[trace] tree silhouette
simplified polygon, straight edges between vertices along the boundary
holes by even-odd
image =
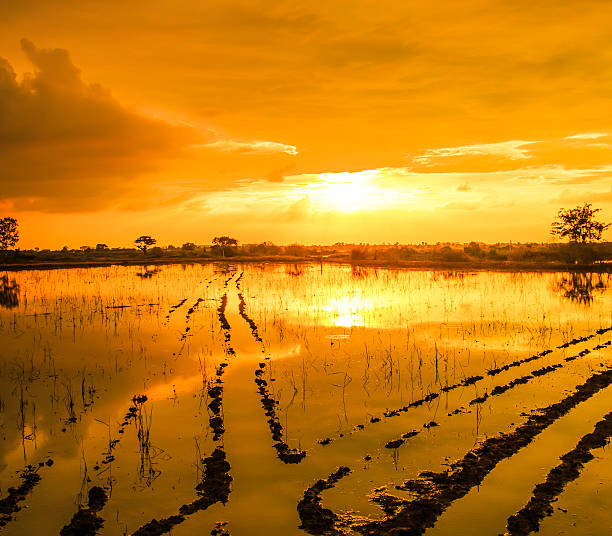
[[[19,239],[18,224],[17,219],[10,217],[5,217],[0,219],[0,250],[5,250],[15,246]]]
[[[135,240],[136,247],[146,254],[148,248],[156,244],[157,240],[147,235],[142,235]]]
[[[558,213],[557,218],[552,225],[551,234],[564,238],[568,237],[570,242],[585,244],[589,242],[601,240],[603,232],[611,225],[596,220],[594,215],[602,209],[593,209],[591,203],[587,203],[570,210],[561,209]]]
[[[220,236],[214,238],[212,242],[215,249],[221,251],[223,256],[231,255],[232,251],[231,247],[238,245],[238,241],[235,239],[228,236]]]

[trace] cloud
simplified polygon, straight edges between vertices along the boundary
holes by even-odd
[[[566,190],[556,199],[560,202],[569,203],[581,203],[585,202],[594,203],[612,203],[612,186],[609,190],[601,191],[586,191]]]
[[[413,158],[414,161],[420,164],[428,164],[433,160],[443,158],[451,158],[467,156],[496,156],[511,160],[518,160],[530,158],[529,151],[523,147],[537,143],[536,141],[514,140],[502,142],[457,146],[455,147],[447,147],[435,149],[429,149],[424,153]]]
[[[476,172],[517,171],[517,176],[524,176],[523,170],[535,169],[539,170],[555,168],[569,170],[575,177],[601,173],[601,170],[608,170],[612,155],[612,144],[598,141],[598,138],[607,137],[607,134],[597,133],[584,133],[563,137],[543,139],[538,141],[512,140],[500,142],[452,146],[427,150],[412,159],[413,168],[429,172],[458,172],[469,173]]]
[[[311,201],[309,196],[304,196],[301,200],[296,201],[291,204],[283,215],[283,219],[288,221],[292,221],[301,220],[307,217],[311,211]]]
[[[589,168],[568,168],[561,165],[548,165],[546,166],[533,166],[520,169],[513,171],[509,179],[512,182],[526,182],[545,184],[584,184],[602,181],[609,181],[612,170],[612,166],[605,166]]]
[[[255,153],[271,154],[274,153],[284,153],[290,155],[297,155],[299,150],[294,146],[276,142],[262,140],[244,141],[240,141],[229,139],[216,141],[206,144],[194,146],[197,147],[208,148],[224,152]]]
[[[567,136],[563,139],[570,140],[586,140],[603,138],[608,136],[608,133],[580,133],[582,134],[578,134]]]
[[[112,97],[109,91],[97,84],[86,84],[65,49],[39,49],[32,42],[23,39],[22,50],[35,69],[19,79],[9,62],[0,57],[0,181],[3,201],[9,200],[16,210],[69,211],[92,210],[108,206],[121,197],[133,195],[137,176],[156,169],[164,160],[178,155],[199,139],[197,131],[184,125],[172,124],[144,116],[124,107]]]

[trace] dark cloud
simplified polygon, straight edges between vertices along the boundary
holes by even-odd
[[[163,159],[178,155],[186,146],[196,141],[195,130],[182,126],[176,126],[138,114],[122,106],[100,85],[83,83],[79,70],[72,64],[68,52],[62,49],[39,49],[30,41],[22,40],[22,50],[36,70],[19,79],[9,63],[0,57],[0,181],[3,201],[11,200],[17,209],[60,211],[90,210],[107,206],[127,191],[140,173],[154,170]]]

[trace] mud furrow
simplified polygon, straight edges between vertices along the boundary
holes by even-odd
[[[494,387],[490,393],[486,393],[482,396],[476,398],[469,402],[469,406],[485,402],[489,397],[498,396],[519,385],[525,384],[535,379],[546,375],[565,366],[565,363],[556,363],[533,371],[529,374],[516,378],[505,384]],[[594,351],[604,349],[612,344],[610,340],[596,346],[592,349],[585,349],[575,355],[564,358],[566,363],[588,355]]]
[[[537,378],[539,378],[564,367],[564,363],[557,363],[533,371],[529,374],[524,376],[512,379],[506,384],[495,386],[490,393],[485,393],[481,396],[473,399],[467,404],[470,406],[484,403],[490,398],[503,394],[520,385],[524,385]],[[386,443],[385,448],[392,449],[398,448],[405,443],[405,440],[414,437],[420,433],[417,429],[403,434],[400,438],[392,440]],[[570,362],[590,354],[594,351],[604,349],[612,345],[612,341],[607,341],[594,347],[592,350],[588,349],[583,350],[574,356],[570,356],[564,359],[565,362]],[[465,407],[461,407],[448,414],[448,418],[468,411]],[[439,425],[434,420],[423,425],[423,429],[428,429]]]
[[[53,461],[50,459],[45,462],[41,462],[36,466],[28,465],[24,470],[19,473],[21,484],[17,487],[12,487],[8,488],[8,494],[4,498],[0,499],[0,529],[14,519],[13,515],[17,512],[21,510],[21,504],[32,491],[34,488],[42,479],[39,473],[40,468],[53,465]]]
[[[88,506],[80,506],[68,524],[64,526],[60,533],[63,536],[93,536],[104,525],[104,519],[98,515],[108,501],[108,496],[104,487],[98,486],[92,486],[88,492]],[[132,397],[132,404],[128,409],[119,427],[118,434],[124,434],[124,428],[137,419],[141,414],[143,405],[148,399],[146,395],[136,395]],[[99,476],[107,471],[107,467],[113,462],[115,458],[113,452],[120,442],[120,437],[111,440],[109,436],[108,451],[103,453],[104,456],[99,465],[97,462],[93,468]]]
[[[173,527],[185,521],[187,517],[199,511],[205,510],[214,504],[219,502],[225,504],[229,498],[232,477],[229,475],[230,465],[226,460],[226,453],[220,448],[216,448],[211,455],[203,460],[204,470],[204,476],[202,481],[196,488],[199,498],[180,507],[178,514],[158,520],[154,519],[135,531],[131,536],[158,536],[170,532]]]
[[[551,405],[530,416],[525,423],[519,426],[509,433],[502,433],[486,440],[466,454],[463,459],[451,464],[450,469],[442,472],[422,472],[417,479],[408,480],[396,488],[415,494],[416,498],[410,501],[384,494],[373,499],[383,505],[389,517],[385,520],[372,522],[353,527],[356,531],[369,536],[377,536],[391,533],[400,529],[402,534],[410,535],[421,535],[429,527],[433,526],[440,515],[455,501],[466,495],[472,488],[480,484],[501,460],[508,458],[530,443],[534,438],[554,422],[579,404],[587,400],[601,390],[612,384],[612,370],[609,369],[592,375],[571,394],[559,402]]]
[[[169,320],[171,315],[177,310],[181,307],[187,302],[187,298],[185,298],[175,305],[171,306],[166,316],[166,320]]]
[[[222,331],[224,332],[224,347],[225,353],[229,356],[235,356],[235,351],[231,345],[231,327],[227,319],[225,312],[227,305],[227,293],[224,293],[220,299],[220,303],[217,309],[217,312]]]
[[[213,536],[231,536],[230,532],[229,531],[226,526],[228,522],[218,522],[214,525],[216,526],[211,530],[210,535]]]
[[[300,463],[307,455],[306,451],[299,449],[291,448],[283,438],[283,427],[276,411],[277,401],[268,388],[268,382],[263,377],[267,368],[267,362],[259,362],[259,366],[255,371],[255,377],[254,379],[267,420],[278,458],[286,464],[291,464]],[[239,314],[249,326],[252,335],[262,346],[262,353],[265,353],[265,348],[256,323],[250,318],[246,312],[246,302],[241,292],[238,293],[239,303]],[[239,290],[239,282],[243,274],[242,273],[236,281],[236,285]],[[265,360],[270,360],[267,356]]]
[[[177,514],[159,520],[153,519],[135,531],[131,536],[156,536],[168,533],[175,526],[184,522],[187,517],[199,511],[205,510],[214,504],[220,502],[224,504],[228,501],[231,490],[232,478],[229,473],[230,465],[227,460],[222,441],[225,432],[223,412],[223,382],[221,378],[228,364],[228,359],[236,354],[231,344],[231,327],[225,314],[227,303],[227,291],[222,295],[217,311],[218,318],[224,335],[224,346],[225,360],[218,365],[215,372],[216,380],[208,384],[207,393],[210,400],[208,405],[209,411],[209,424],[213,434],[213,439],[218,445],[209,457],[203,458],[204,475],[201,483],[197,485],[195,489],[200,498],[181,506]],[[226,288],[233,275],[223,283]]]
[[[218,316],[222,331],[224,332],[224,349],[226,361],[220,363],[216,369],[215,374],[216,377],[215,382],[208,385],[207,392],[210,399],[208,406],[211,412],[209,419],[209,423],[213,433],[213,438],[215,441],[220,440],[225,431],[222,411],[223,407],[223,382],[221,378],[228,364],[227,359],[230,357],[234,357],[236,353],[231,344],[231,327],[225,314],[227,303],[227,293],[224,293],[220,300],[220,303],[217,309]]]
[[[255,339],[256,340],[263,345],[263,341],[259,333],[257,324],[250,318],[246,312],[246,302],[242,293],[240,292],[238,293],[239,303],[239,314],[245,321],[248,324],[252,334]]]
[[[192,315],[204,300],[203,298],[199,297],[188,310],[186,314],[185,320],[187,324],[181,336],[180,340],[183,341],[187,338],[192,327],[188,325]]]
[[[13,519],[12,515],[21,509],[20,503],[24,501],[29,494],[42,478],[39,473],[39,470],[44,467],[49,467],[54,464],[53,460],[49,458],[46,462],[41,462],[36,466],[29,465],[19,474],[23,484],[16,488],[9,488],[7,497],[0,499],[0,528],[5,525]],[[85,384],[83,381],[82,388],[83,409],[77,414],[74,413],[74,403],[70,394],[69,408],[70,416],[63,420],[65,427],[61,428],[61,432],[67,432],[66,426],[79,422],[87,411],[95,402],[97,395],[96,390],[90,387],[87,391],[85,390]],[[89,401],[85,401],[85,393],[87,392]]]
[[[338,481],[348,475],[352,471],[347,467],[339,467],[336,471],[329,476],[326,480],[319,480],[305,491],[303,497],[298,503],[297,508],[301,523],[300,528],[311,534],[320,535],[326,534],[334,531],[334,526],[339,517],[329,509],[321,507],[321,494],[322,492],[335,486]]]
[[[88,493],[88,503],[87,507],[80,507],[71,520],[69,524],[63,527],[60,532],[60,536],[93,536],[104,526],[104,520],[96,514],[106,505],[108,498],[106,491],[102,488],[98,486],[93,486]]]
[[[552,503],[561,494],[568,483],[579,478],[584,465],[595,458],[592,451],[607,445],[612,434],[612,411],[596,424],[592,432],[582,437],[575,448],[561,457],[561,463],[551,470],[547,476],[546,480],[535,487],[531,499],[520,511],[510,517],[507,522],[507,531],[504,536],[525,536],[539,530],[541,520],[553,513]]]
[[[381,415],[386,418],[395,417],[439,398],[442,393],[446,393],[478,383],[485,379],[483,375],[475,375],[463,379],[462,381],[442,388],[438,391],[434,391],[423,397],[398,408],[387,410]],[[494,369],[488,370],[485,374],[491,377],[495,376],[512,368],[541,359],[554,352],[550,348],[541,352]],[[592,339],[607,332],[612,331],[612,327],[598,329],[592,334],[579,338],[575,338],[556,347],[556,349],[565,349],[572,346]],[[516,385],[497,386],[498,391],[489,393],[471,401],[470,405],[483,402],[491,395],[498,395]],[[564,358],[565,362],[572,361],[593,351],[602,349],[609,345],[610,341],[605,342],[588,351],[584,350],[577,355]],[[383,423],[381,416],[371,416],[369,424]],[[529,374],[510,382],[525,383],[531,379]],[[540,375],[550,372],[560,366],[553,365],[549,371],[546,366],[539,370]],[[366,425],[359,425],[353,429],[353,433],[365,430]],[[322,445],[328,445],[333,441],[331,437],[318,442]],[[463,409],[457,409],[455,413],[460,413]],[[343,437],[342,433],[337,437]]]
[[[267,420],[272,437],[275,442],[274,447],[280,460],[287,464],[291,464],[300,463],[307,455],[306,451],[290,447],[283,438],[283,429],[276,411],[277,401],[270,393],[267,387],[267,381],[261,377],[264,373],[266,363],[262,361],[259,365],[259,369],[255,371],[255,383],[257,384],[261,402],[268,420]]]

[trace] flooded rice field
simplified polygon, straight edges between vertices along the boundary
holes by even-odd
[[[601,534],[612,530],[607,508],[612,494],[612,467],[607,443],[612,433],[612,295],[606,274],[417,272],[332,265],[212,264],[26,271],[3,274],[0,283],[0,534],[15,535],[283,535],[316,534],[384,535]]]

